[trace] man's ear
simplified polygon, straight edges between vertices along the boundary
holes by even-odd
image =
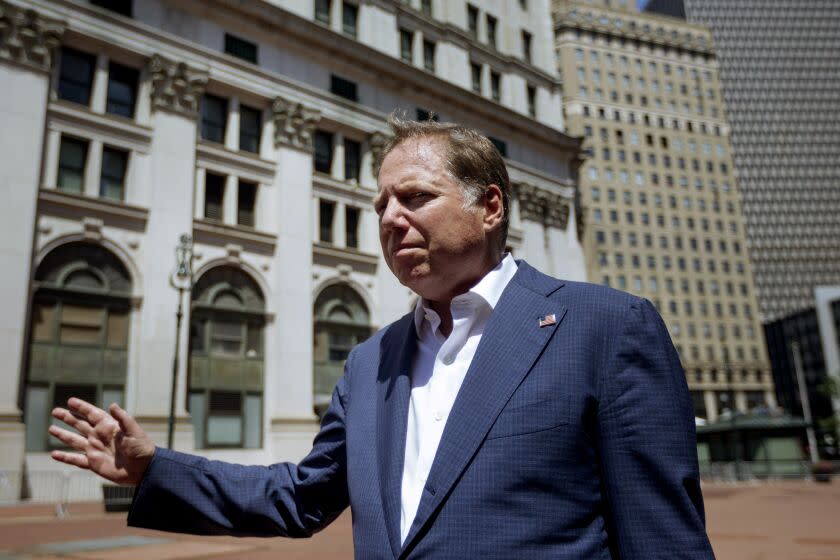
[[[491,231],[497,229],[501,226],[505,212],[502,192],[499,186],[495,184],[491,184],[486,188],[483,199],[484,215],[483,220],[484,226],[486,231]]]

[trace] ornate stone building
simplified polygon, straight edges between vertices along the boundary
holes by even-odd
[[[686,371],[697,417],[715,420],[723,410],[746,411],[775,404],[772,375],[760,323],[729,139],[729,128],[721,95],[717,60],[708,29],[674,18],[638,13],[629,0],[556,0],[554,4],[555,43],[564,89],[563,102],[568,132],[583,136],[589,156],[580,174],[581,196],[587,228],[583,238],[589,278],[650,299],[662,313]]]
[[[17,498],[22,491],[45,498],[39,477],[63,470],[47,456],[58,443],[46,436],[50,409],[72,393],[102,404],[116,400],[137,416],[159,445],[166,443],[173,368],[176,374],[174,447],[249,464],[299,458],[308,450],[322,408],[353,344],[410,310],[414,296],[395,281],[381,258],[372,198],[376,190],[374,156],[387,139],[386,115],[399,108],[411,118],[428,118],[429,113],[484,130],[506,158],[515,191],[509,248],[549,274],[577,280],[586,277],[575,200],[579,141],[563,133],[559,82],[550,41],[548,0],[467,2],[435,0],[308,0],[202,1],[0,0],[0,81],[3,85],[0,188],[6,196],[2,218],[3,314],[0,339],[5,358],[0,377],[0,468],[13,483],[0,489],[0,501]],[[70,497],[94,496],[90,481],[70,486]],[[24,468],[30,484],[20,484]]]

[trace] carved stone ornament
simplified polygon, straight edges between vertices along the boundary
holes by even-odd
[[[279,96],[273,101],[272,112],[274,124],[274,135],[275,147],[283,144],[309,151],[313,149],[313,140],[315,129],[320,119],[320,111],[308,107],[300,103],[294,102]]]
[[[199,102],[208,80],[208,72],[190,67],[186,63],[174,61],[155,53],[147,65],[147,71],[150,77],[151,89],[151,100],[153,109],[160,109],[170,111],[194,118],[198,114]]]
[[[60,21],[44,17],[34,10],[22,8],[4,1],[0,0],[0,58],[40,71],[49,72],[55,59],[55,50],[59,46],[66,26]]]
[[[551,192],[545,189],[523,183],[518,183],[514,190],[519,201],[520,219],[541,223],[545,226],[563,230],[567,227],[570,213],[569,200],[563,195]]]
[[[386,145],[387,145],[391,138],[382,132],[376,131],[370,135],[369,140],[371,155],[371,162],[373,174],[374,177],[378,177],[379,168],[381,164],[382,155]]]

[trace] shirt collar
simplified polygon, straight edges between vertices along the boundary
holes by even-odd
[[[518,269],[517,265],[510,253],[506,253],[504,257],[497,266],[490,271],[474,286],[466,293],[453,298],[453,302],[459,298],[480,297],[493,310],[507,285],[515,275]],[[434,331],[440,320],[425,298],[419,298],[415,306],[414,319],[416,330],[419,336],[424,319],[429,318]]]

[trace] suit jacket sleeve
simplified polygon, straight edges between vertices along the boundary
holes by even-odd
[[[647,300],[635,299],[626,312],[622,336],[616,338],[602,381],[598,421],[602,477],[608,507],[606,513],[613,557],[624,559],[705,559],[714,558],[705,530],[704,512],[698,471],[693,407],[680,361],[660,316]]]
[[[159,448],[136,492],[128,518],[128,525],[160,530],[199,534],[250,536],[272,536],[307,537],[329,524],[346,508],[349,502],[346,477],[345,409],[349,399],[346,366],[344,375],[337,384],[310,453],[298,464],[280,463],[269,466],[246,466],[208,460],[204,458]]]

